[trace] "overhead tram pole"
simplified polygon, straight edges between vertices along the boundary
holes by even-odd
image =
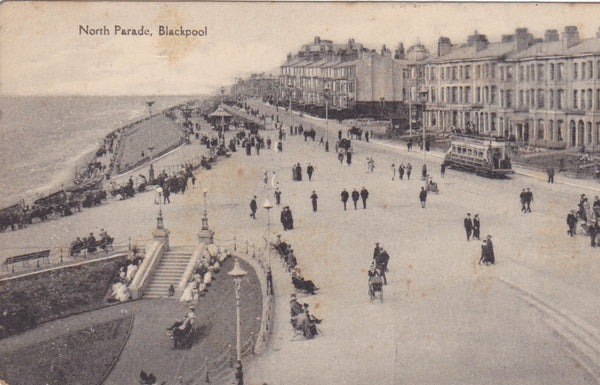
[[[328,103],[330,95],[330,89],[328,88],[324,88],[323,90],[323,94],[325,99],[326,115],[326,134],[325,151],[329,153],[328,133]]]
[[[425,167],[427,167],[426,150],[426,131],[425,122],[423,118],[421,121],[421,125],[423,133],[423,141],[422,145],[423,155],[423,163]],[[427,101],[428,97],[428,93],[427,91],[419,92],[420,96],[420,101],[424,106]],[[425,179],[425,186],[427,190],[427,188],[428,178],[426,174]]]
[[[153,152],[154,148],[153,143],[153,130],[151,124],[150,126],[150,147],[149,145],[148,149],[150,152],[150,162],[152,165],[153,156]],[[152,100],[146,102],[149,112],[149,120],[152,116],[152,105],[156,102]]]
[[[292,126],[292,102],[293,84],[291,83],[289,83],[288,88],[289,106],[289,119],[290,129]]]

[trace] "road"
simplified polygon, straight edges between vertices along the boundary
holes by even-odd
[[[246,164],[261,176],[262,169],[276,169],[285,202],[294,211],[296,229],[282,234],[292,245],[304,274],[322,287],[318,295],[306,299],[317,314],[325,319],[321,327],[323,334],[310,341],[290,341],[292,334],[288,323],[275,336],[274,351],[249,365],[247,377],[252,381],[274,384],[365,384],[485,384],[594,383],[598,378],[598,330],[590,325],[599,325],[598,296],[599,263],[597,251],[589,246],[589,238],[567,238],[564,219],[568,210],[576,205],[580,191],[565,185],[549,185],[541,181],[517,175],[509,180],[492,180],[449,170],[444,179],[439,177],[439,158],[428,156],[428,165],[442,192],[429,196],[426,209],[420,207],[417,196],[422,183],[419,178],[393,182],[390,165],[411,162],[418,178],[423,159],[421,153],[408,153],[405,148],[375,143],[353,142],[355,152],[352,167],[341,166],[334,153],[326,153],[318,143],[324,123],[315,119],[303,118],[303,125],[317,128],[317,142],[304,142],[303,136],[287,136],[284,153],[260,159],[264,164],[256,166],[257,157]],[[384,244],[391,257],[384,303],[370,303],[367,294],[366,271],[370,263],[375,240]],[[493,267],[479,267],[480,242],[467,242],[462,221],[467,212],[478,213],[482,219],[482,235],[492,234],[498,263]],[[371,192],[367,209],[343,211],[339,196],[341,189],[360,189],[364,186]],[[298,162],[304,167],[311,161],[317,170],[312,182],[291,180],[291,165]],[[529,186],[534,193],[533,214],[520,213],[519,192]],[[309,197],[313,189],[319,196],[319,211],[312,213]],[[366,173],[366,156],[375,158],[376,168],[373,174]],[[337,133],[337,123],[330,122],[330,146]],[[280,117],[287,123],[289,114],[283,112]],[[265,192],[258,199],[260,204],[269,194]],[[294,114],[294,124],[299,124],[299,118]],[[278,222],[275,231],[282,233]],[[577,340],[575,330],[582,333]]]

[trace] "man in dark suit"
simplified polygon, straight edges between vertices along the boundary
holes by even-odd
[[[315,191],[313,189],[311,197],[313,212],[316,212],[317,210],[317,203],[318,197]]]
[[[354,205],[355,211],[357,208],[357,203],[360,195],[358,191],[355,189],[354,189],[351,195]]]
[[[341,200],[343,203],[344,209],[346,212],[346,205],[349,198],[349,193],[345,190],[347,189],[343,189],[343,191],[341,193]]]
[[[361,190],[360,194],[363,204],[363,209],[366,209],[366,202],[368,198],[369,194],[368,190],[363,186],[362,190]]]
[[[469,212],[466,217],[464,219],[464,226],[466,233],[467,239],[469,242],[473,229],[473,223]]]
[[[256,196],[253,196],[253,198],[250,203],[251,214],[250,215],[251,218],[256,219],[255,215],[257,210],[257,207]]]

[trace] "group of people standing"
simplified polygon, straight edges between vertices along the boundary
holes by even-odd
[[[407,180],[410,180],[410,178],[412,171],[412,165],[408,162],[406,166],[402,163],[401,162],[397,169],[398,173],[398,178],[399,180],[403,180],[405,173],[407,177]],[[392,163],[391,167],[392,171],[392,180],[395,180],[396,176],[396,165]]]
[[[520,194],[520,201],[522,206],[521,211],[524,213],[531,213],[531,202],[533,202],[533,194],[530,190],[530,188],[524,188]]]
[[[366,203],[369,196],[368,190],[363,186],[360,193],[355,188],[350,195],[345,188],[341,193],[341,199],[345,212],[347,208],[347,202],[350,196],[351,196],[354,205],[354,209],[357,210],[357,203],[360,197],[363,203],[363,209],[366,209]]]
[[[298,163],[292,167],[292,180],[297,181],[302,181],[302,166]],[[306,173],[308,177],[309,181],[311,181],[315,170],[311,163],[308,163],[307,167],[306,168]]]
[[[480,222],[479,215],[475,214],[473,218],[471,218],[471,214],[467,212],[467,216],[464,219],[464,226],[466,233],[467,240],[468,242],[471,238],[475,239],[480,240]]]
[[[590,237],[590,247],[596,247],[600,242],[596,240],[600,232],[600,224],[597,222],[600,217],[600,199],[596,196],[592,205],[591,206],[585,194],[581,194],[577,210],[571,210],[566,219],[568,227],[567,233],[572,237],[576,234],[576,228],[579,221],[581,221],[581,225],[584,230]]]

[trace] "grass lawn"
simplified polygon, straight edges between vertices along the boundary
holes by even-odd
[[[0,358],[0,377],[12,385],[49,384],[98,384],[105,372],[117,357],[126,341],[133,316],[122,318],[98,324],[14,351]]]
[[[0,338],[20,333],[38,324],[62,317],[107,306],[106,295],[112,283],[118,281],[118,270],[126,255],[110,259],[77,266],[67,267],[3,282],[0,286],[0,303],[6,314],[0,317],[0,324],[3,332]]]

